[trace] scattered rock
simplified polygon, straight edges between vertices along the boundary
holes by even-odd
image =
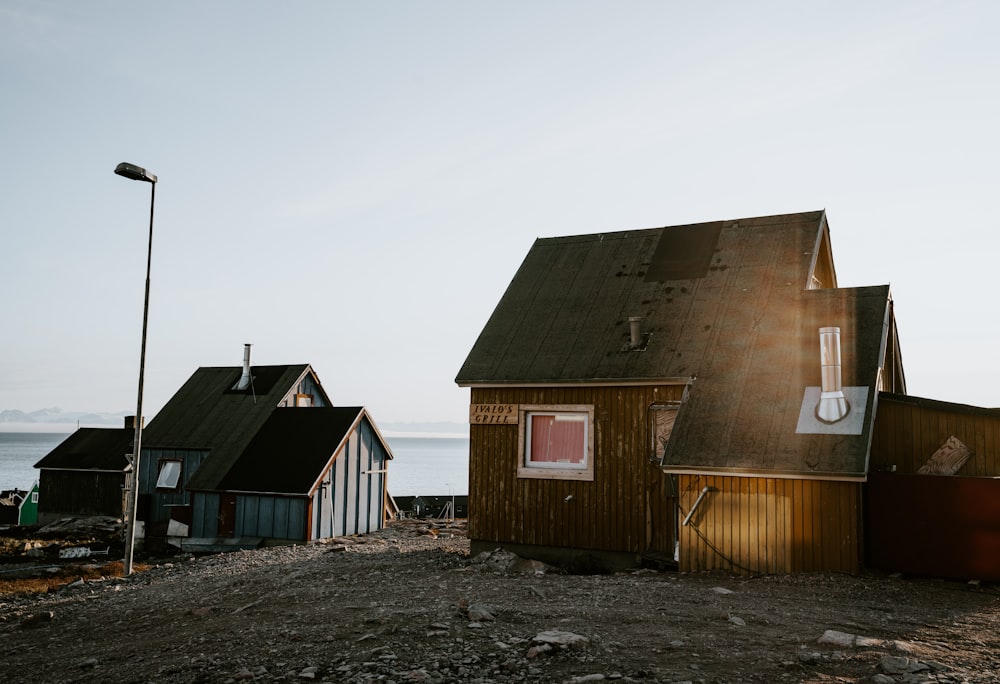
[[[54,611],[42,611],[30,615],[23,619],[19,625],[23,628],[35,628],[52,621],[54,617]]]
[[[534,567],[501,549],[469,561],[467,540],[440,527],[438,536],[421,533],[427,522],[398,522],[378,534],[347,536],[334,544],[317,543],[214,555],[180,555],[128,578],[101,582],[74,563],[67,580],[87,576],[87,589],[16,597],[0,594],[0,633],[5,669],[31,673],[36,681],[250,682],[254,681],[431,684],[454,682],[509,684],[613,682],[790,682],[816,679],[884,684],[957,684],[968,681],[998,683],[1000,639],[993,628],[994,586],[968,592],[964,583],[823,575],[732,577],[721,573],[625,572],[607,575],[517,574],[513,569]],[[720,582],[736,588],[740,604],[760,610],[757,619],[742,614]],[[948,635],[935,642],[921,626],[942,627]],[[21,624],[55,623],[37,632],[18,629]],[[932,657],[962,664],[950,671]],[[820,646],[802,637],[822,634]],[[45,569],[35,568],[34,575],[49,579]],[[831,623],[846,631],[823,630]]]
[[[886,645],[885,640],[866,637],[834,630],[826,630],[822,636],[818,639],[818,643],[823,643],[846,647],[878,647]]]
[[[489,606],[481,604],[473,604],[468,607],[467,613],[468,621],[473,622],[494,621],[495,617],[493,613],[495,609]]]
[[[314,666],[310,666],[303,669],[297,674],[298,678],[303,679],[316,679],[319,672],[319,668]]]
[[[563,648],[581,648],[589,644],[589,639],[581,635],[569,632],[558,630],[548,630],[538,633],[533,639],[534,642],[556,646]]]
[[[508,572],[520,574],[544,574],[554,568],[540,561],[531,559],[525,559],[518,557],[508,566]]]
[[[530,647],[527,652],[526,657],[530,659],[536,658],[541,655],[551,652],[553,648],[550,644],[544,643],[539,645]]]

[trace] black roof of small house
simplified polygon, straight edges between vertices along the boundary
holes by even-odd
[[[362,421],[371,422],[364,407],[311,407],[307,408],[279,408],[273,411],[219,483],[218,488],[227,491],[260,492],[304,495],[310,493],[327,466]],[[389,458],[392,454],[383,442],[382,446]]]
[[[539,239],[534,243],[459,371],[455,382],[464,386],[663,383],[690,382],[687,398],[670,438],[665,463],[678,471],[759,472],[854,478],[865,474],[877,383],[889,328],[893,325],[889,287],[837,288],[826,213],[818,211],[622,232]],[[818,327],[840,326],[844,351],[843,384],[869,388],[863,435],[796,433],[805,387],[820,385]],[[640,317],[640,345],[630,344],[630,317]]]
[[[142,448],[147,449],[187,449],[210,450],[212,455],[204,461],[186,484],[187,489],[216,490],[221,479],[228,473],[247,445],[276,409],[312,370],[308,364],[251,367],[252,386],[244,391],[234,389],[242,373],[242,366],[198,368],[157,414],[143,433]]]
[[[131,452],[134,438],[134,428],[90,428],[84,427],[76,430],[33,466],[40,469],[71,470],[124,471],[128,463],[126,454]]]

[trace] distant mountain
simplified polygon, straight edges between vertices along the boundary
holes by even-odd
[[[57,407],[51,407],[29,412],[13,409],[0,410],[0,430],[19,428],[25,428],[33,430],[55,429],[78,425],[91,427],[98,426],[107,426],[120,427],[124,425],[124,419],[128,412],[112,413],[101,413],[64,411]]]

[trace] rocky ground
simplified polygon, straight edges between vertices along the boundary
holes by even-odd
[[[445,522],[396,521],[377,535],[339,539],[327,544],[272,548],[201,557],[177,556],[166,560],[142,559],[150,567],[128,578],[103,578],[82,564],[68,566],[99,579],[79,580],[44,594],[0,594],[0,676],[6,682],[1000,682],[1000,591],[993,586],[888,576],[813,575],[743,578],[649,570],[602,576],[566,575],[501,551],[470,559],[463,526]],[[29,569],[30,558],[0,566],[9,577],[53,571]],[[69,559],[55,563],[65,573]]]

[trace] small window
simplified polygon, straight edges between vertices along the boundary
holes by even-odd
[[[650,454],[649,458],[651,462],[658,462],[662,463],[665,456],[665,450],[675,423],[681,402],[653,403],[649,408],[650,420],[650,432],[652,439]]]
[[[295,395],[295,407],[311,407],[313,404],[313,398],[311,394],[299,393]]]
[[[164,460],[160,462],[158,479],[156,485],[157,489],[165,489],[174,490],[178,488],[180,480],[182,463],[178,460]]]
[[[572,479],[593,481],[593,406],[522,406],[520,420],[518,477],[531,478]]]
[[[36,504],[37,504],[38,500],[39,493],[37,492],[32,492],[31,499],[31,503]]]

